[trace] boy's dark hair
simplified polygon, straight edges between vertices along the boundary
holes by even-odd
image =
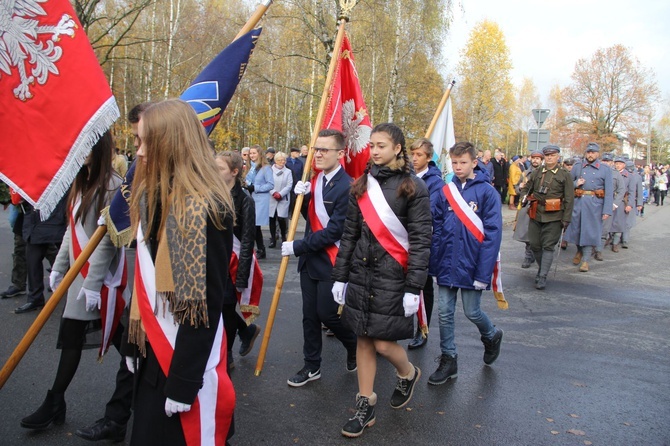
[[[461,156],[467,154],[469,154],[472,160],[477,159],[477,150],[472,143],[466,141],[457,143],[449,149],[449,154],[455,156]]]
[[[334,129],[324,129],[318,132],[318,137],[334,137],[338,150],[344,150],[345,146],[345,139],[343,134],[341,131]]]
[[[128,121],[132,124],[136,124],[139,122],[141,114],[153,103],[150,102],[146,102],[135,105],[129,112],[127,117]]]

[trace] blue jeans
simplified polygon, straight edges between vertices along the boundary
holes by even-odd
[[[442,353],[453,357],[457,355],[455,340],[455,323],[454,319],[457,293],[460,289],[464,312],[466,317],[477,326],[482,337],[486,339],[491,339],[495,333],[494,326],[488,317],[480,308],[481,297],[482,291],[476,290],[439,286],[438,307],[438,312],[440,331],[440,347]]]

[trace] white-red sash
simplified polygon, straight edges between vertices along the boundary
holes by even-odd
[[[327,227],[330,217],[325,208],[323,201],[323,181],[324,173],[320,172],[311,179],[311,191],[312,197],[309,203],[308,210],[308,215],[312,232],[316,232],[322,230]],[[334,244],[328,245],[325,250],[334,266],[335,262],[339,248],[340,243],[338,239]]]
[[[115,272],[109,271],[107,272],[100,290],[101,300],[100,312],[102,329],[102,340],[98,356],[100,361],[109,348],[111,340],[117,328],[124,309],[128,302],[127,277],[127,269],[125,248],[121,248],[118,265]],[[78,198],[71,209],[70,216],[70,227],[71,235],[70,254],[72,258],[77,259],[80,255],[83,247],[88,244],[89,238],[79,220],[75,222],[74,217],[80,205],[80,198]],[[82,267],[80,273],[83,278],[87,277],[89,269],[89,260]]]
[[[452,209],[461,222],[479,243],[483,243],[485,236],[483,223],[479,217],[471,207],[465,201],[457,187],[453,182],[450,182],[443,187],[443,192]],[[508,304],[504,297],[501,274],[500,252],[498,252],[491,280],[492,289],[499,308],[508,309]]]
[[[408,260],[409,240],[407,231],[388,203],[378,182],[372,175],[368,174],[367,191],[358,200],[359,207],[366,223],[379,243],[406,271],[408,266]],[[419,327],[424,334],[428,333],[426,313],[422,289],[420,295],[420,304],[418,313]]]
[[[203,384],[190,411],[179,414],[187,446],[225,445],[235,405],[235,395],[232,383],[227,373],[227,346],[223,320],[220,316],[216,335],[203,377]],[[135,275],[135,287],[141,319],[151,346],[157,358],[162,371],[167,376],[169,371],[179,326],[175,322],[167,301],[159,303],[167,308],[157,308],[158,304],[155,283],[155,269],[150,252],[144,240],[141,224],[137,236],[137,249]]]
[[[249,324],[253,322],[260,314],[259,305],[261,297],[263,284],[263,274],[254,252],[252,259],[252,266],[247,283],[242,293],[236,290],[236,294],[240,309],[245,320]],[[241,246],[240,240],[233,234],[233,250],[230,261],[229,270],[230,278],[234,286],[236,286],[237,271],[239,266],[239,258]]]

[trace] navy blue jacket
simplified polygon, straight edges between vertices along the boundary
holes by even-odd
[[[437,278],[437,285],[469,289],[474,289],[474,280],[489,284],[489,290],[493,271],[502,242],[502,216],[500,196],[490,183],[488,175],[478,164],[475,168],[475,178],[467,180],[464,189],[460,181],[455,175],[452,181],[465,200],[483,222],[485,239],[481,244],[461,222],[449,204],[443,192],[438,204],[431,249],[430,268],[431,274]]]
[[[303,173],[304,166],[304,162],[299,158],[293,158],[289,156],[286,160],[286,167],[290,170],[292,174],[293,184],[294,185],[299,181],[301,181]]]
[[[329,257],[324,248],[340,240],[343,234],[349,199],[349,195],[352,179],[345,171],[342,167],[329,182],[323,192],[323,200],[324,206],[330,218],[328,225],[323,230],[312,232],[307,211],[311,194],[304,197],[302,212],[306,220],[305,237],[301,240],[294,240],[294,255],[299,256],[298,271],[306,270],[312,280],[331,280],[331,274],[333,266]]]

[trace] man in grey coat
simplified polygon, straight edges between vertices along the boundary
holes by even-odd
[[[564,240],[577,245],[578,250],[573,260],[573,264],[578,265],[581,272],[588,272],[591,253],[600,243],[602,231],[602,222],[612,215],[613,199],[612,170],[605,164],[598,161],[600,149],[599,145],[595,143],[588,143],[584,159],[574,165],[571,171],[575,189],[575,196],[573,212],[571,222],[566,231]]]
[[[643,204],[643,182],[642,177],[636,172],[633,160],[626,160],[626,169],[628,172],[630,180],[629,189],[628,204],[626,207],[626,224],[622,234],[621,247],[627,249],[630,236],[630,230],[636,223],[636,216],[639,211],[641,211]]]
[[[610,238],[610,234],[620,232],[619,225],[624,219],[617,216],[623,215],[624,205],[624,197],[626,190],[626,183],[624,178],[616,168],[612,153],[604,153],[601,158],[602,162],[608,165],[612,169],[613,187],[613,212],[612,217],[603,221],[603,230],[600,244],[596,249],[594,258],[599,261],[603,261],[602,251]]]

